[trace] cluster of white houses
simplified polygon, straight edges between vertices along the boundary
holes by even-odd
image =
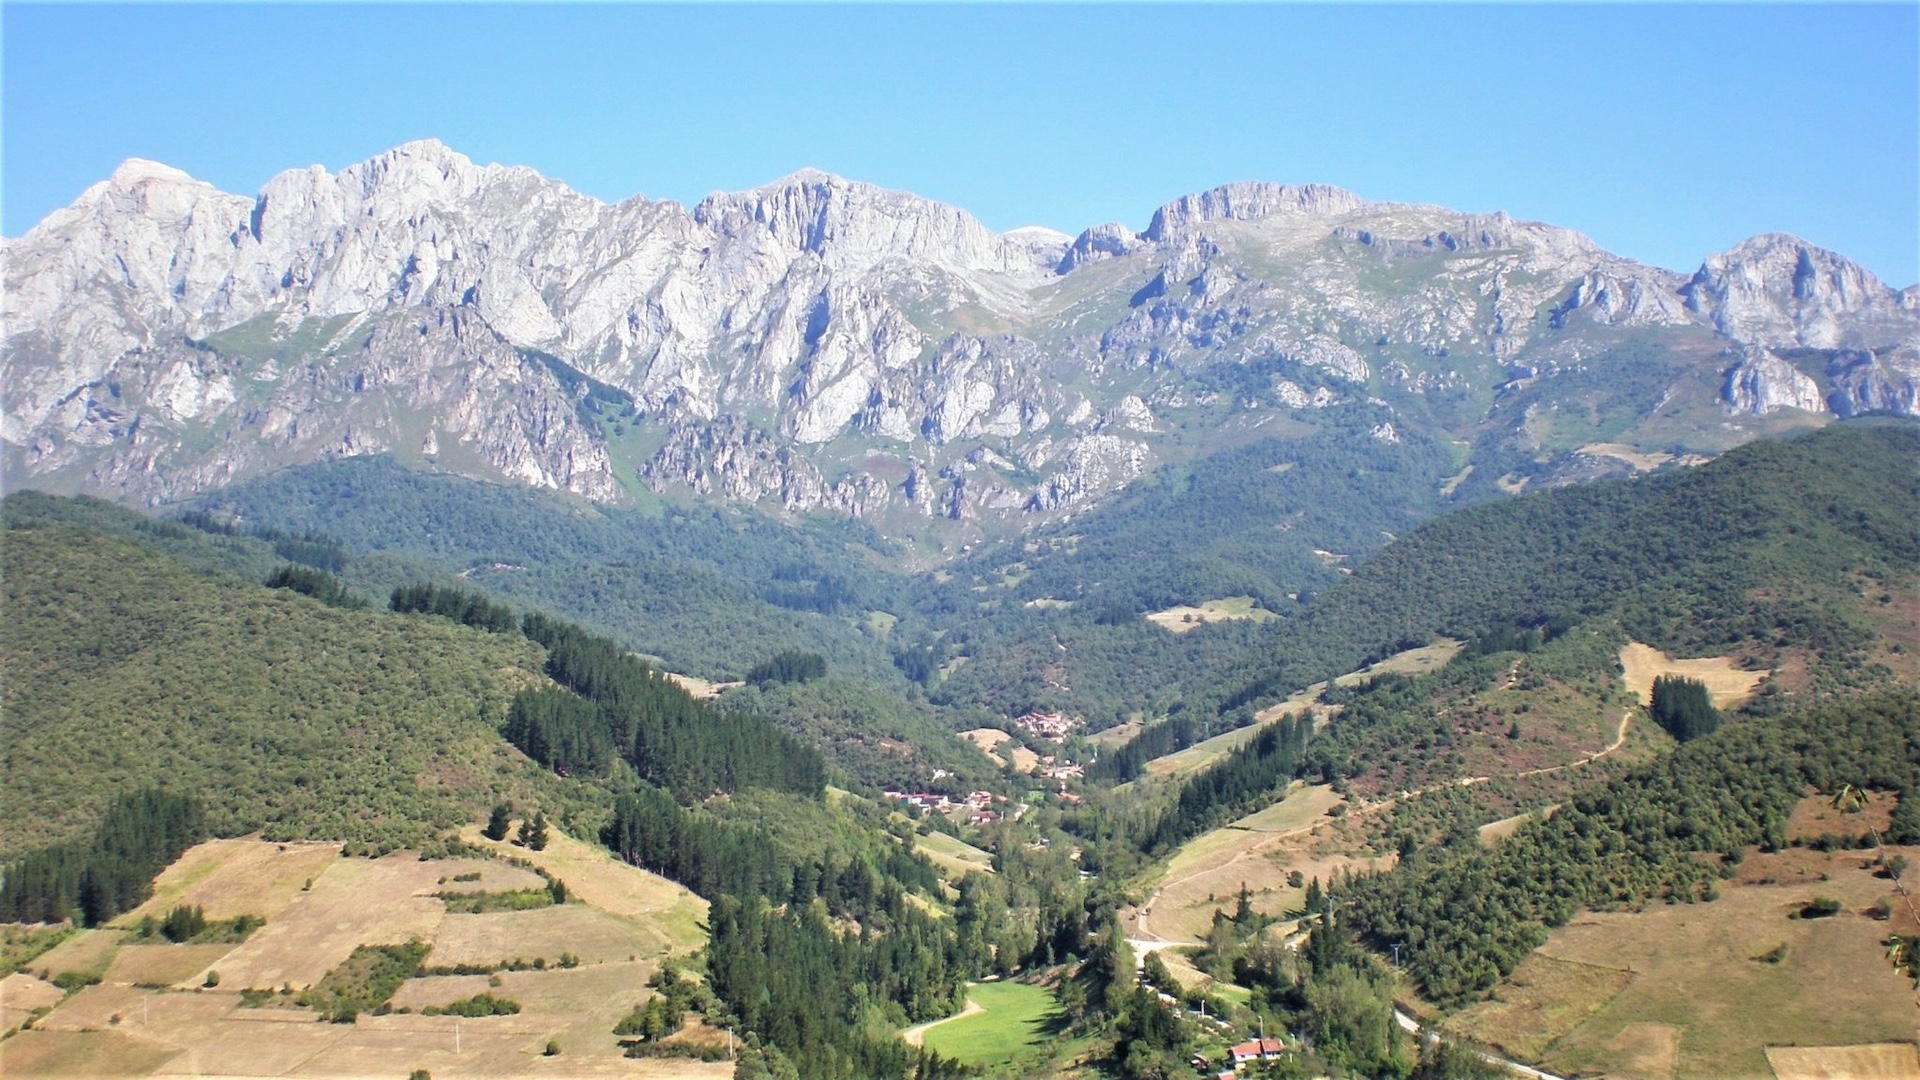
[[[1031,711],[1013,720],[1015,726],[1035,737],[1052,741],[1062,741],[1081,726],[1082,720],[1057,712]]]
[[[936,812],[972,825],[986,825],[998,822],[1003,814],[994,805],[1007,803],[1007,797],[982,790],[971,791],[957,798],[946,794],[926,792],[904,792],[887,788],[883,793],[886,798],[914,805],[924,812]]]

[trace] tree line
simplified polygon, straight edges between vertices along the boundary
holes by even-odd
[[[187,849],[206,837],[205,815],[198,800],[157,789],[147,789],[116,796],[89,840],[52,846],[27,853],[0,870],[0,922],[59,922],[77,916],[87,926],[97,926],[145,901],[151,895],[153,878]]]

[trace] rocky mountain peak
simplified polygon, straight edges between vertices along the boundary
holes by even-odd
[[[1920,314],[1920,295],[1911,290],[1897,293],[1860,265],[1792,235],[1778,232],[1758,235],[1706,259],[1683,290],[1689,308],[1709,318],[1720,332],[1740,343],[1765,348],[1875,348],[1916,343],[1914,317]]]
[[[1366,201],[1338,187],[1320,184],[1295,185],[1256,181],[1233,183],[1182,197],[1159,208],[1143,236],[1149,241],[1163,243],[1181,236],[1202,222],[1226,220],[1246,221],[1284,214],[1333,216],[1364,208]]]

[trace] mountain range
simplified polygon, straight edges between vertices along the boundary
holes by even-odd
[[[228,194],[165,165],[133,159],[5,248],[4,464],[13,484],[88,492],[139,505],[163,505],[292,464],[367,453],[619,503],[694,496],[858,516],[893,536],[961,537],[1089,508],[1148,470],[1312,424],[1325,409],[1373,409],[1372,436],[1389,445],[1415,430],[1458,447],[1449,497],[1465,498],[1709,456],[1757,435],[1873,411],[1920,416],[1920,285],[1896,290],[1841,256],[1782,233],[1755,236],[1682,275],[1608,253],[1577,232],[1509,217],[1372,201],[1324,185],[1232,184],[1165,203],[1142,231],[1107,223],[1072,236],[1034,227],[997,234],[960,209],[811,170],[691,206],[637,197],[610,206],[523,167],[479,166],[440,143],[423,140],[330,174],[317,166],[276,175],[253,197]]]

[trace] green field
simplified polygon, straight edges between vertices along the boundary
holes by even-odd
[[[969,989],[969,1001],[982,1009],[925,1029],[924,1045],[929,1049],[972,1066],[989,1066],[1009,1063],[1045,1043],[1047,1022],[1057,1005],[1051,993],[1040,987],[1014,982],[977,983]]]

